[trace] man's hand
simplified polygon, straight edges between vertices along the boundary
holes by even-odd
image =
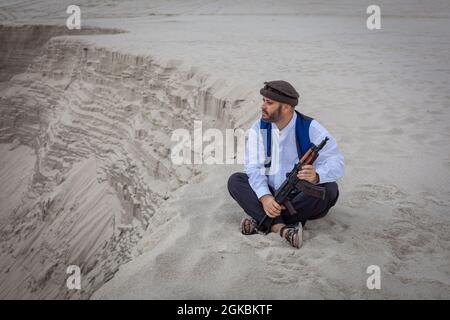
[[[264,195],[259,199],[263,206],[265,212],[270,218],[274,218],[280,215],[281,211],[286,208],[284,206],[277,203],[272,195]]]
[[[317,184],[319,182],[319,178],[313,165],[304,165],[303,167],[302,165],[302,170],[298,173],[297,177],[302,180],[305,180],[313,184]]]

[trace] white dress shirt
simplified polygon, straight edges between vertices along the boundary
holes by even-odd
[[[266,134],[260,128],[260,118],[253,124],[250,130],[246,146],[245,159],[245,171],[249,178],[250,185],[256,194],[258,198],[270,193],[268,185],[277,190],[286,178],[286,173],[290,172],[299,160],[297,153],[295,126],[297,115],[294,111],[293,117],[286,127],[281,130],[278,129],[275,123],[272,123],[271,162],[270,171],[263,166],[266,159],[264,140],[262,134]],[[319,183],[334,182],[344,176],[344,159],[338,148],[336,141],[324,127],[317,120],[312,120],[309,130],[310,141],[317,145],[327,136],[329,139],[323,149],[319,152],[319,156],[313,164],[320,179]]]

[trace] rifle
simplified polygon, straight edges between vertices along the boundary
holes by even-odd
[[[323,187],[317,186],[305,180],[302,180],[297,177],[298,172],[301,171],[303,165],[312,165],[319,155],[319,151],[324,147],[329,138],[325,137],[318,146],[313,144],[310,148],[289,173],[286,173],[286,179],[275,193],[274,197],[276,202],[280,204],[283,204],[291,215],[295,214],[296,212],[288,197],[291,192],[296,189],[306,194],[323,200],[325,199],[326,189]],[[262,224],[268,216],[266,215],[258,225],[257,229],[259,230]],[[267,234],[271,230],[266,230]]]

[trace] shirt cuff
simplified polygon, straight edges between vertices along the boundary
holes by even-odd
[[[320,184],[325,183],[330,181],[326,181],[326,173],[324,169],[322,168],[316,168],[316,172],[319,176],[319,180],[318,184]]]
[[[256,194],[258,199],[259,199],[263,196],[269,194],[267,195],[271,195],[271,193],[268,187],[263,187],[265,186],[261,187],[256,190],[254,190]]]

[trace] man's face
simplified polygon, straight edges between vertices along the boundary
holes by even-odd
[[[261,110],[262,112],[262,119],[266,121],[272,122],[276,122],[280,120],[282,117],[282,103],[263,97],[262,100]]]

